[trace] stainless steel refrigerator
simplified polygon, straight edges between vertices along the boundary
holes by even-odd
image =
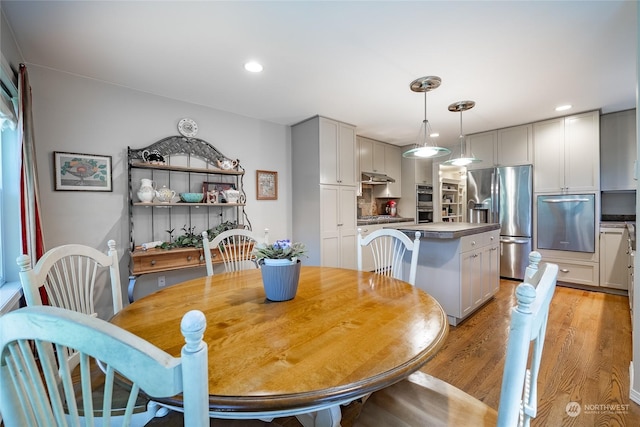
[[[468,216],[470,222],[478,222],[499,223],[501,227],[500,238],[501,257],[500,262],[500,277],[522,280],[528,261],[528,255],[532,249],[532,213],[533,199],[532,166],[527,164],[522,166],[502,167],[467,171],[467,186]]]

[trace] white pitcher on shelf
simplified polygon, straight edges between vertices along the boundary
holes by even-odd
[[[150,179],[145,179],[141,179],[141,184],[137,194],[139,200],[144,203],[151,203],[156,194],[155,189],[156,185],[154,181]]]

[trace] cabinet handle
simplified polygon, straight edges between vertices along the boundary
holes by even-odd
[[[149,263],[153,266],[156,264],[156,260],[153,260]]]
[[[191,261],[192,260],[192,256],[188,256],[187,259],[187,261]]]
[[[337,226],[343,226],[343,224],[342,223],[338,223]]]
[[[473,253],[472,258],[476,258],[480,255],[478,254],[474,254]]]
[[[495,247],[490,249],[492,250],[490,251],[495,251],[499,248]]]
[[[476,244],[475,240],[474,242],[473,240],[471,243],[472,246],[475,246]]]
[[[567,269],[560,269],[560,271],[564,273],[568,273],[570,271]]]

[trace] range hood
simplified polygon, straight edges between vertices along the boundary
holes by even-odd
[[[389,182],[395,182],[395,179],[392,178],[385,174],[370,172],[362,172],[361,182],[364,184],[385,184]]]

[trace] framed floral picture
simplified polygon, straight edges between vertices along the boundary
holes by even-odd
[[[277,200],[278,194],[278,184],[277,171],[256,170],[256,177],[257,199],[260,200]]]
[[[58,152],[54,152],[54,179],[56,191],[97,191],[112,192],[112,156],[107,156],[76,153]]]

